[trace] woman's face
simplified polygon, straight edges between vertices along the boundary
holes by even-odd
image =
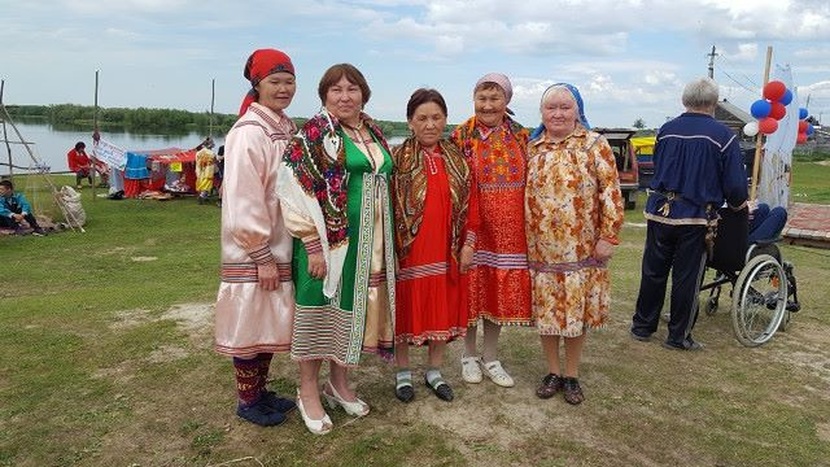
[[[487,89],[480,89],[474,93],[474,101],[475,115],[477,120],[486,126],[493,127],[500,125],[503,121],[506,113],[507,103],[505,95],[502,89],[498,85]]]
[[[326,93],[325,108],[340,121],[348,125],[353,126],[358,124],[360,114],[363,108],[363,99],[362,92],[359,86],[348,81],[345,74],[340,80],[329,88]]]
[[[548,134],[554,137],[563,138],[573,132],[576,127],[578,109],[575,101],[572,95],[565,89],[553,91],[545,100],[541,107],[542,120]]]
[[[286,72],[277,72],[267,76],[256,85],[255,88],[258,94],[258,103],[276,112],[282,111],[290,105],[296,91],[296,82],[293,74]]]
[[[426,148],[431,148],[435,146],[441,138],[446,124],[447,118],[442,109],[436,102],[427,102],[418,106],[408,122],[409,126],[420,145]]]

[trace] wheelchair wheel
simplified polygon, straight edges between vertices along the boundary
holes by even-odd
[[[772,256],[765,254],[761,254],[752,258],[741,271],[733,289],[733,305],[732,314],[733,330],[737,339],[741,344],[751,347],[762,345],[770,339],[778,329],[785,315],[787,298],[787,279],[782,265]]]

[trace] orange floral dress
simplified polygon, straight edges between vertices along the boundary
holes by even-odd
[[[615,245],[623,222],[623,207],[613,152],[604,137],[580,127],[563,141],[557,143],[548,140],[544,134],[530,143],[526,195],[528,256],[533,292],[533,310],[539,334],[578,337],[586,329],[603,327],[606,323],[609,310],[610,284],[607,263],[593,259],[595,245],[601,238]]]
[[[525,214],[524,201],[528,131],[508,118],[497,128],[485,128],[473,117],[453,130],[451,138],[463,151],[471,172],[470,214],[466,234],[474,238],[475,252],[473,266],[465,276],[469,291],[469,324],[474,326],[481,317],[500,325],[532,325],[530,277],[527,265],[527,246],[525,232]]]

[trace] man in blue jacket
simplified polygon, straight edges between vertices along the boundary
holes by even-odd
[[[644,213],[647,220],[647,236],[643,257],[640,289],[630,330],[632,338],[647,341],[657,329],[666,291],[668,276],[672,273],[672,287],[668,336],[662,346],[670,349],[699,350],[704,347],[692,338],[691,332],[697,318],[699,289],[705,268],[707,252],[707,239],[712,240],[717,221],[717,209],[726,202],[734,210],[746,209],[747,177],[737,135],[730,129],[713,118],[718,101],[718,85],[710,78],[700,78],[686,85],[682,98],[686,112],[663,125],[658,132],[654,156],[654,172]]]
[[[44,231],[38,224],[32,212],[31,206],[22,193],[15,193],[12,182],[8,180],[2,180],[0,183],[0,227],[9,228],[13,228],[19,233],[24,231],[23,221],[27,222],[33,230],[34,235],[41,236],[45,235]]]

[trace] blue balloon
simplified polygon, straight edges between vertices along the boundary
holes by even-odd
[[[807,135],[809,136],[813,134],[815,130],[813,125],[812,124],[808,124],[806,132]]]
[[[808,109],[804,108],[800,108],[799,111],[799,119],[802,120],[806,119],[809,115]]]
[[[784,105],[786,106],[790,104],[791,103],[793,98],[793,94],[791,90],[787,88],[784,94],[779,101],[780,102]]]
[[[759,99],[754,102],[751,106],[751,115],[756,118],[759,119],[767,117],[770,113],[772,107],[770,102],[764,99]]]

